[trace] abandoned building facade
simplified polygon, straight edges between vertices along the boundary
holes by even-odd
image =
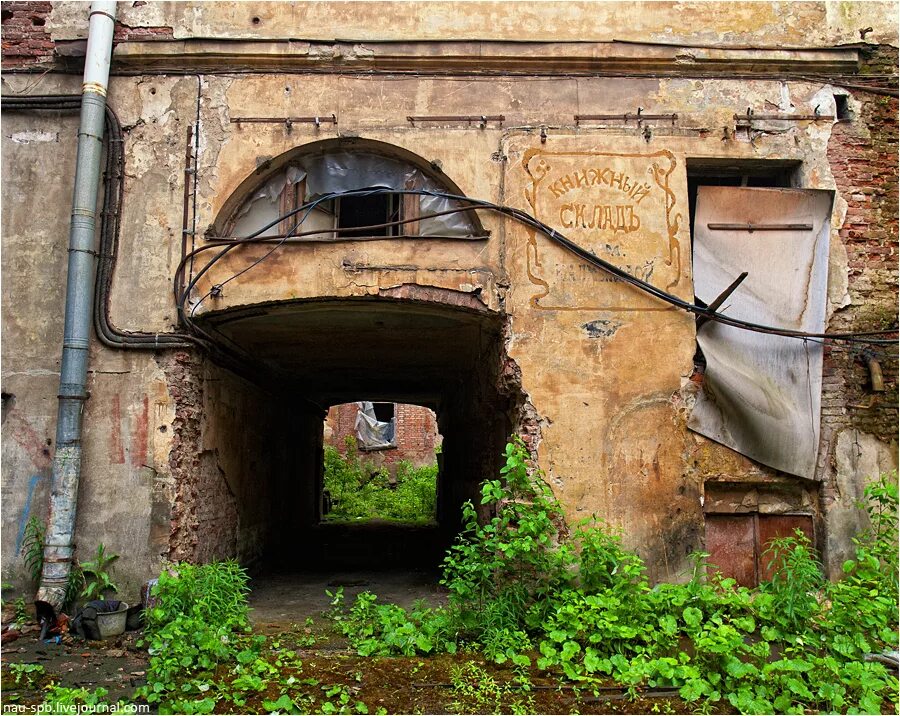
[[[800,528],[812,537],[830,574],[838,573],[862,517],[856,506],[867,481],[897,468],[897,317],[897,5],[822,1],[803,3],[120,2],[90,22],[115,24],[108,90],[86,89],[106,98],[90,300],[92,319],[82,416],[81,463],[71,504],[62,505],[54,462],[64,325],[72,200],[90,5],[79,2],[3,2],[2,12],[3,579],[21,584],[27,580],[19,552],[28,518],[62,510],[75,519],[71,544],[48,545],[54,558],[88,557],[100,542],[117,554],[122,593],[133,593],[168,560],[273,562],[299,567],[316,545],[306,540],[321,518],[323,424],[329,407],[351,403],[413,404],[434,411],[442,442],[437,533],[445,546],[457,531],[461,504],[498,470],[510,434],[522,436],[571,522],[594,515],[614,525],[647,562],[653,580],[682,580],[696,550],[747,585],[760,579],[765,541]],[[726,319],[695,313],[695,300]],[[750,323],[784,331],[747,330]]]

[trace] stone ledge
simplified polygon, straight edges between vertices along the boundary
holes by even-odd
[[[165,40],[123,42],[114,49],[113,72],[207,72],[241,70],[274,71],[339,71],[531,74],[541,75],[580,74],[596,75],[638,72],[678,75],[766,74],[790,72],[799,74],[854,73],[859,66],[859,50],[854,47],[804,49],[684,47],[624,42],[449,42],[317,43],[301,41]]]

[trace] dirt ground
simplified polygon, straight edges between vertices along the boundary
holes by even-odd
[[[315,690],[342,684],[355,700],[362,700],[373,713],[381,708],[388,714],[519,713],[634,713],[686,713],[686,705],[670,691],[645,692],[638,700],[630,700],[618,686],[610,684],[596,696],[578,691],[555,676],[531,669],[529,689],[523,689],[513,669],[488,663],[477,653],[444,654],[433,657],[359,657],[336,632],[323,614],[331,604],[326,592],[343,587],[346,603],[351,603],[356,594],[369,589],[381,598],[407,607],[420,598],[432,606],[446,601],[434,574],[426,572],[359,572],[270,574],[252,579],[250,600],[253,629],[267,638],[266,648],[273,654],[291,651],[302,661],[302,677],[320,684]],[[58,643],[40,643],[36,625],[26,628],[17,640],[3,643],[3,704],[36,705],[42,702],[43,687],[52,681],[64,686],[108,689],[107,701],[132,701],[136,688],[144,683],[148,654],[135,645],[140,632],[131,632],[107,642],[86,642],[69,636]],[[9,663],[42,664],[45,673],[30,685],[16,684]],[[274,684],[272,693],[261,693],[245,704],[242,713],[263,713],[262,700],[278,698]],[[224,703],[216,705],[216,713],[235,713],[233,705]],[[310,700],[309,711],[314,714],[318,705]]]
[[[250,595],[251,621],[258,625],[288,625],[302,622],[308,617],[316,618],[329,609],[330,601],[326,591],[334,593],[342,586],[346,603],[351,603],[359,592],[370,591],[378,595],[380,601],[394,603],[407,608],[420,598],[433,607],[446,602],[446,596],[439,586],[437,573],[428,571],[348,571],[344,572],[299,572],[290,574],[268,573],[251,579],[252,591]]]

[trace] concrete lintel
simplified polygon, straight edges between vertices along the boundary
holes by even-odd
[[[129,73],[137,71],[174,72],[253,70],[262,71],[414,71],[443,73],[524,73],[540,75],[618,73],[640,72],[671,75],[764,74],[791,72],[799,74],[853,72],[858,68],[859,52],[855,47],[806,49],[689,47],[619,42],[576,42],[554,43],[461,41],[357,43],[351,42],[319,43],[299,41],[196,40],[129,42],[118,44],[113,55],[114,71]]]

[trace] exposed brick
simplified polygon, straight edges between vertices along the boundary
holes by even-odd
[[[898,102],[896,98],[852,90],[853,97],[863,105],[854,121],[835,124],[828,146],[828,155],[838,191],[848,205],[845,221],[838,234],[847,251],[850,305],[835,312],[828,327],[830,332],[846,332],[897,328],[898,212],[897,120]],[[846,428],[855,428],[889,441],[896,438],[898,430],[897,395],[897,345],[886,347],[836,345],[826,352],[824,370],[825,376],[838,376],[838,381],[827,377],[823,384],[822,420],[834,434]],[[862,70],[863,74],[896,74],[898,58],[897,48],[882,46],[873,51]],[[877,356],[881,365],[886,389],[884,393],[872,394],[867,359],[871,355]],[[822,449],[831,449],[826,435]]]
[[[422,406],[397,403],[395,407],[395,447],[362,455],[364,461],[370,456],[380,465],[392,466],[403,459],[418,465],[434,462],[434,451],[437,441],[438,431],[434,412]],[[355,427],[358,409],[357,403],[346,403],[331,407],[328,413],[327,422],[332,432],[326,442],[338,448],[342,453],[346,453],[345,439],[356,434]]]

